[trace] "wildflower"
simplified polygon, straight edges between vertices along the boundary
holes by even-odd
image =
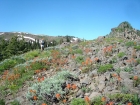
[[[63,103],[66,103],[66,99],[65,100],[64,98]]]
[[[138,80],[138,76],[134,76],[133,78],[134,80]]]
[[[72,89],[76,89],[78,87],[74,84],[70,87],[72,87]]]
[[[114,73],[114,74],[111,75],[114,77],[116,77],[118,75]]]
[[[86,97],[84,98],[86,102],[90,102],[90,100],[88,96],[84,96]]]
[[[42,77],[41,80],[44,81],[44,77]]]
[[[118,76],[118,81],[121,81],[121,77]]]
[[[56,96],[57,100],[58,99],[60,98],[60,94],[57,93]]]
[[[41,82],[41,78],[36,79],[39,81],[37,82]]]
[[[126,104],[128,105],[134,105],[130,102],[128,103]]]
[[[42,105],[48,105],[46,103],[42,103]]]
[[[109,101],[109,105],[113,105],[115,103],[111,101],[110,103]]]
[[[101,99],[102,102],[105,102],[106,100],[105,96],[104,98],[103,96]]]
[[[33,96],[33,99],[36,100],[37,100],[37,96]]]
[[[67,84],[66,88],[69,89],[71,88],[71,84]]]

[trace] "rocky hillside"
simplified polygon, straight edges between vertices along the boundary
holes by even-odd
[[[129,39],[129,38],[132,39],[136,39],[136,36],[140,36],[140,30],[138,30],[132,27],[131,24],[125,21],[125,22],[120,23],[118,26],[119,27],[113,28],[112,28],[110,33],[109,36],[114,36],[119,37],[120,36],[125,37]]]
[[[111,31],[110,35],[104,37],[100,37],[94,40],[81,42],[76,44],[71,44],[67,46],[63,47],[48,47],[45,51],[41,52],[37,50],[32,51],[19,56],[15,56],[0,63],[1,78],[0,81],[1,86],[0,89],[0,99],[1,97],[0,105],[5,105],[4,102],[5,100],[6,105],[65,105],[140,105],[140,41],[139,34],[130,26],[130,24],[123,22],[116,28]],[[119,28],[122,31],[118,31]]]

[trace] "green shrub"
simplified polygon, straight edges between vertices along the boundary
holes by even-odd
[[[51,54],[51,52],[47,50],[48,51],[42,51],[44,52],[40,53],[38,57],[40,58],[49,57]]]
[[[140,59],[138,59],[136,60],[139,65],[140,63]]]
[[[76,57],[75,61],[76,59],[76,62],[80,63],[84,62],[84,57],[83,56],[80,56]]]
[[[113,63],[117,63],[117,58],[115,57],[114,56],[110,62]]]
[[[40,53],[40,51],[38,50],[33,50],[35,51],[31,51],[25,54],[24,57],[24,58],[29,60],[35,58],[33,57],[37,57]]]
[[[22,57],[21,59],[19,55],[19,57],[17,56],[15,57],[13,57],[9,59],[5,59],[4,61],[0,63],[0,72],[4,72],[3,71],[11,68],[18,64],[26,62],[25,61]]]
[[[103,105],[103,102],[101,100],[101,96],[97,96],[97,97],[93,99],[91,103],[94,103],[94,105]]]
[[[106,98],[112,101],[112,99],[115,104],[116,102],[121,104],[116,104],[118,105],[127,104],[125,103],[130,102],[134,105],[140,105],[139,102],[140,104],[140,99],[139,99],[137,94],[129,94],[122,93],[118,93],[114,94],[110,94],[105,96]],[[103,103],[101,100],[102,97],[100,96],[98,96],[92,100],[91,103],[91,104],[96,105],[100,105],[109,104],[107,102]]]
[[[125,44],[127,47],[131,47],[135,45],[133,41],[128,41],[130,42],[126,42]]]
[[[124,70],[126,72],[131,72],[133,69],[130,67],[125,67]]]
[[[84,99],[80,98],[75,98],[71,101],[70,105],[87,105]]]
[[[80,49],[74,49],[76,50],[72,50],[71,54],[83,54],[83,51]]]
[[[9,103],[12,105],[20,105],[19,101],[15,100]]]
[[[109,70],[113,69],[113,65],[109,64],[105,64],[107,65],[103,65],[99,66],[98,72],[101,73],[103,73]]]
[[[59,72],[54,76],[50,78],[45,79],[44,81],[35,83],[30,87],[29,86],[28,91],[26,95],[29,100],[33,98],[34,94],[35,95],[40,99],[37,101],[41,100],[45,101],[46,99],[45,96],[48,95],[52,95],[50,96],[55,97],[56,94],[60,94],[62,96],[66,94],[66,90],[65,92],[62,88],[62,84],[64,84],[67,79],[68,81],[68,77],[71,76],[75,78],[75,76],[69,72],[67,71],[63,71]],[[30,90],[35,90],[36,92],[35,94],[31,93]],[[37,102],[33,100],[35,103]],[[49,101],[51,100],[46,100],[48,101]]]
[[[140,45],[136,46],[134,46],[134,49],[140,50]]]
[[[5,103],[4,99],[0,99],[0,105],[5,105]]]
[[[126,54],[124,52],[120,52],[120,54],[119,52],[117,56],[120,58],[121,58]]]

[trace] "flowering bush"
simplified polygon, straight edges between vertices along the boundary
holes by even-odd
[[[64,98],[64,95],[66,95],[66,91],[64,91],[63,86],[62,86],[68,78],[69,76],[76,77],[72,74],[69,73],[71,72],[65,71],[61,71],[63,72],[59,72],[54,76],[50,78],[46,79],[44,79],[44,81],[34,83],[31,87],[28,88],[28,91],[26,97],[27,95],[28,100],[34,103],[41,103],[43,101],[47,101],[49,103],[50,101],[50,103],[56,100],[57,101],[58,101]]]

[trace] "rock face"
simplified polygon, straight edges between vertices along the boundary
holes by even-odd
[[[137,37],[137,36],[139,32],[139,30],[135,30],[130,24],[130,23],[126,21],[121,23],[120,23],[118,27],[114,28],[112,28],[110,33],[109,36],[113,36],[122,37],[133,40],[138,38]]]

